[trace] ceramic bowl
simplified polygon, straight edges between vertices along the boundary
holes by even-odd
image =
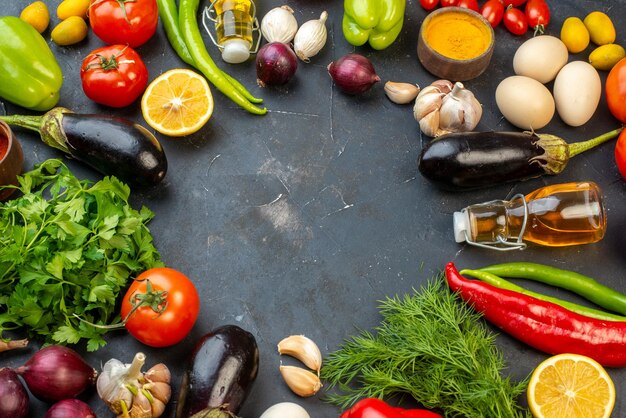
[[[477,77],[485,71],[489,64],[493,53],[495,38],[493,29],[487,20],[480,14],[470,9],[459,7],[447,7],[438,9],[432,12],[423,20],[419,33],[417,51],[418,57],[422,65],[431,73],[437,77],[455,82],[468,80]],[[461,51],[471,48],[481,52],[474,56],[464,57]],[[470,29],[466,34],[454,29],[461,22]],[[435,31],[438,39],[433,41]]]
[[[6,141],[0,148],[2,151],[6,143],[6,152],[0,159],[0,185],[18,185],[17,176],[22,173],[23,164],[24,158],[22,148],[20,144],[13,134],[12,130],[4,121],[0,120],[0,141]],[[8,199],[15,189],[9,188],[0,191],[0,202]]]

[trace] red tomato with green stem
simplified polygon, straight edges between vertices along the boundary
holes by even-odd
[[[457,6],[466,8],[479,12],[479,6],[477,0],[460,0]]]
[[[521,10],[516,8],[512,6],[507,6],[502,19],[504,26],[512,33],[519,36],[525,34],[528,30],[528,25],[527,20],[525,14]]]
[[[164,347],[176,344],[189,334],[197,319],[200,308],[199,296],[193,282],[183,274],[171,268],[153,268],[142,273],[132,282],[123,299],[120,313],[126,328],[131,335],[144,344],[154,347]]]
[[[150,39],[156,31],[158,20],[158,10],[156,0],[91,0],[89,11],[89,21],[94,32],[105,44],[119,44],[128,45],[134,48],[142,45]]]
[[[528,24],[534,31],[536,35],[543,34],[550,20],[550,11],[548,6],[545,0],[530,0],[526,3],[525,12]]]
[[[618,63],[613,66],[608,75],[606,80],[605,87],[606,96],[608,107],[612,115],[622,123],[626,123],[626,58],[622,58]]]
[[[431,10],[437,7],[439,3],[439,0],[420,0],[420,4],[424,10]]]
[[[83,90],[90,99],[101,104],[116,108],[128,106],[134,101],[145,91],[148,81],[148,69],[136,51],[127,45],[112,45],[93,50],[82,62],[80,74]]]
[[[457,6],[459,0],[441,0],[441,6],[444,7],[448,7]]]
[[[480,10],[481,15],[490,23],[494,29],[501,21],[503,17],[504,11],[504,6],[501,0],[488,0],[482,7]]]
[[[619,171],[623,179],[626,179],[626,130],[622,130],[620,134],[616,143],[615,150],[615,160]]]

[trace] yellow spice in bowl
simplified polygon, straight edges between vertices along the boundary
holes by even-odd
[[[487,50],[491,41],[491,35],[488,29],[483,22],[472,16],[464,13],[456,12],[437,15],[433,17],[429,23],[424,34],[426,43],[434,50],[445,57],[458,60],[468,60],[479,56]]]

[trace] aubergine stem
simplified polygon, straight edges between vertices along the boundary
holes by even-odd
[[[8,124],[39,132],[43,142],[52,147],[60,150],[70,155],[70,153],[63,130],[62,123],[63,113],[72,113],[70,110],[62,107],[57,107],[52,109],[43,115],[39,116],[21,115],[14,115],[0,116],[0,119],[4,121]]]
[[[572,143],[568,145],[569,151],[569,156],[573,157],[592,148],[616,137],[619,135],[623,128],[624,127],[619,128],[614,130],[603,134],[594,138],[584,141]]]

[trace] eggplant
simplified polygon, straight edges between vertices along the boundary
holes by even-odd
[[[259,350],[254,336],[250,333],[235,325],[227,325],[218,328],[201,338],[197,343],[192,353],[191,361],[184,373],[181,384],[176,413],[176,418],[201,418],[205,417],[218,418],[230,418],[236,416],[247,396],[257,375],[259,366]]]
[[[96,114],[78,114],[58,106],[41,116],[14,115],[0,116],[6,123],[39,132],[43,142],[85,163],[105,175],[114,176],[125,182],[142,186],[152,186],[161,182],[167,173],[167,159],[162,146],[152,133],[142,126],[127,119],[115,116]]]
[[[432,141],[423,148],[417,162],[420,173],[427,179],[444,189],[457,191],[475,189],[513,181],[525,180],[547,174],[552,175],[561,173],[565,168],[570,158],[618,136],[622,128],[620,128],[589,140],[570,144],[561,138],[550,134],[538,134],[531,132],[466,132],[445,134]]]

